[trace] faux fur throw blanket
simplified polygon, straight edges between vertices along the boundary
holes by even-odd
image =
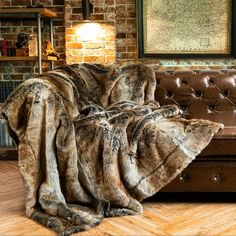
[[[23,178],[26,191],[26,213],[32,219],[54,230],[60,235],[69,235],[76,232],[86,230],[97,225],[106,217],[140,214],[143,210],[140,201],[154,194],[178,175],[204,148],[223,125],[204,120],[187,120],[180,118],[178,106],[167,106],[159,107],[158,103],[154,101],[155,79],[153,71],[147,66],[140,64],[132,64],[124,67],[106,66],[82,63],[64,66],[23,82],[11,95],[3,105],[1,112],[8,122],[10,133],[18,145],[20,171]]]

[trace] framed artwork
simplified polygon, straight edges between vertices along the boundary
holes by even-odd
[[[150,57],[159,58],[177,58],[216,57],[236,57],[236,0],[137,0],[138,20],[138,49],[140,58]]]

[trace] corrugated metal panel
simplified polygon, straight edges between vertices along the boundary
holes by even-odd
[[[15,145],[8,132],[7,127],[6,121],[4,119],[0,119],[0,146],[3,147],[14,147]]]
[[[4,102],[11,93],[19,84],[23,82],[24,81],[18,80],[12,80],[8,81],[4,80],[6,81],[0,81],[0,103]]]

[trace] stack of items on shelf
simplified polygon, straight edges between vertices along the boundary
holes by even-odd
[[[37,56],[38,52],[37,45],[37,40],[36,35],[32,34],[29,35],[23,32],[22,32],[18,34],[16,44],[15,42],[15,47],[14,47],[12,42],[9,41],[9,42],[5,39],[0,37],[0,56]]]
[[[0,37],[0,56],[16,56],[20,57],[25,56],[29,56],[31,57],[38,56],[38,51],[37,38],[35,34],[31,34],[29,35],[23,32],[22,32],[18,34],[16,44],[15,42],[16,47],[13,46],[12,42],[9,42],[4,39]],[[45,46],[42,51],[44,56],[53,56],[59,59],[59,54],[52,46],[50,41],[49,40],[45,40],[44,45],[45,43]]]

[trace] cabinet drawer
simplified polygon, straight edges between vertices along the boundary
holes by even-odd
[[[0,161],[6,160],[4,161],[14,160],[18,160],[18,154],[16,148],[14,150],[13,146],[12,148],[4,148],[0,147]]]
[[[164,192],[236,192],[236,161],[194,161],[179,175],[169,184],[161,190]]]

